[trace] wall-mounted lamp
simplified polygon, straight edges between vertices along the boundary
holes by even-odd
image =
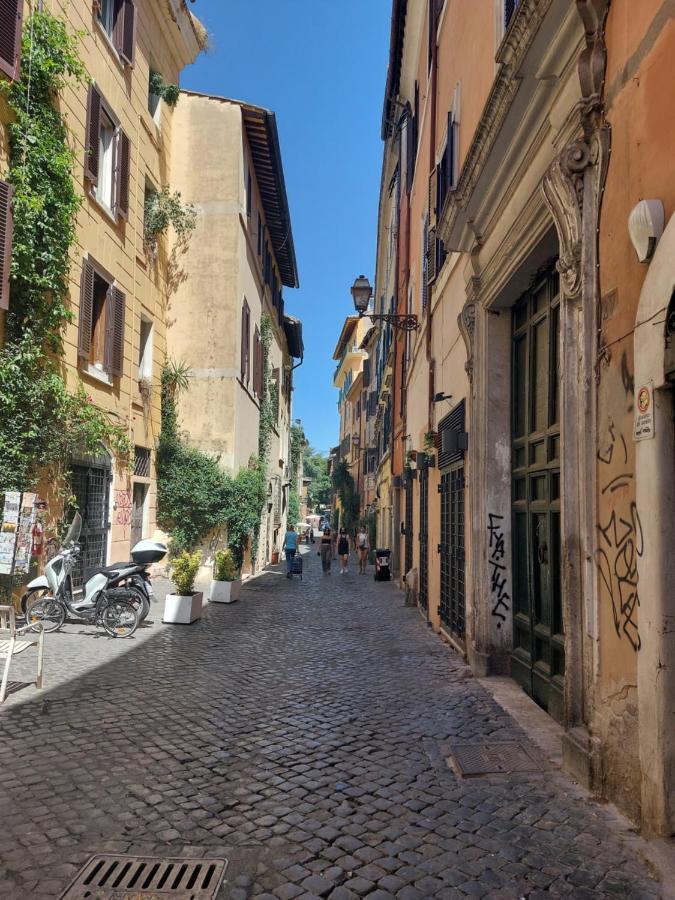
[[[663,233],[664,227],[664,209],[662,201],[658,199],[642,200],[634,207],[629,216],[628,225],[629,236],[640,262],[646,262],[652,257],[658,241]]]
[[[448,395],[443,392],[437,392],[434,397],[434,403],[442,402],[443,401],[452,399],[452,395]]]
[[[383,321],[398,330],[411,331],[417,330],[419,323],[416,315],[376,314],[367,312],[373,293],[372,288],[367,277],[359,275],[351,288],[352,295],[356,312],[361,317],[366,314],[374,321]]]

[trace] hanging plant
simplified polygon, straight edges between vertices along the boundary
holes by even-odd
[[[196,226],[196,210],[191,204],[187,204],[182,201],[180,192],[171,193],[170,187],[166,185],[159,191],[153,191],[147,195],[145,203],[144,226],[144,240],[149,247],[155,248],[159,235],[165,233],[171,225],[179,239],[187,238]]]
[[[175,107],[178,101],[180,94],[180,89],[178,85],[164,82],[160,73],[151,70],[149,80],[149,93],[160,98],[170,107]]]

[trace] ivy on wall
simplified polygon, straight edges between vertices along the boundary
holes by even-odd
[[[64,476],[69,460],[74,453],[95,453],[102,443],[120,456],[128,455],[131,449],[126,431],[96,408],[81,383],[73,394],[67,388],[62,358],[65,326],[73,319],[69,298],[70,251],[76,240],[76,218],[83,198],[76,191],[73,175],[77,161],[68,141],[68,129],[58,106],[58,96],[68,83],[83,85],[90,80],[78,53],[77,38],[69,34],[63,21],[43,11],[30,16],[24,25],[21,77],[12,83],[0,83],[15,120],[9,125],[10,161],[7,179],[13,186],[13,238],[10,280],[10,307],[5,320],[5,343],[0,353],[0,490],[25,490],[35,486],[41,475],[48,474],[52,482]]]
[[[356,489],[355,482],[345,461],[341,461],[334,468],[332,480],[334,488],[337,492],[341,504],[340,526],[350,531],[358,525],[360,508],[360,499]]]

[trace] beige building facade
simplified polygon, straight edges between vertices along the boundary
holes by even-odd
[[[58,100],[67,119],[79,163],[73,177],[84,200],[77,219],[77,242],[71,254],[70,289],[72,320],[65,331],[64,362],[68,388],[74,392],[81,384],[93,403],[127,433],[136,455],[131,468],[103,447],[97,456],[71,459],[72,491],[83,517],[83,565],[93,565],[128,558],[130,546],[143,536],[151,536],[155,529],[156,488],[154,455],[160,427],[160,372],[165,356],[165,323],[169,292],[169,256],[164,237],[159,237],[157,255],[148,253],[144,240],[145,202],[148,190],[159,190],[168,184],[173,130],[171,108],[149,92],[151,71],[158,73],[166,84],[178,84],[181,70],[195,59],[204,46],[205,34],[183,0],[152,4],[116,3],[104,0],[100,4],[45,2],[38,6],[65,21],[69,30],[80,35],[80,53],[92,84],[68,86]],[[1,128],[0,168],[6,155],[6,132]],[[22,9],[25,23],[38,5],[28,2]],[[54,521],[61,515],[55,499],[50,510]],[[7,121],[8,111],[3,106],[0,121]],[[49,497],[49,479],[41,491]]]
[[[175,114],[176,135],[171,170],[172,184],[197,211],[197,223],[188,245],[176,251],[178,277],[169,308],[168,354],[189,368],[189,388],[180,400],[179,421],[190,443],[204,452],[218,456],[224,469],[234,476],[259,454],[260,405],[268,388],[275,399],[268,463],[268,500],[261,527],[257,564],[263,566],[282,545],[291,481],[290,444],[292,372],[303,356],[301,323],[284,313],[283,287],[298,287],[298,276],[274,113],[251,105],[219,97],[183,92]],[[264,383],[264,328],[269,328],[268,384]]]

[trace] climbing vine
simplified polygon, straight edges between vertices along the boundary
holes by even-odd
[[[332,478],[333,486],[339,497],[341,509],[341,517],[340,526],[345,528],[349,531],[355,528],[359,522],[360,504],[360,499],[352,476],[346,463],[342,461],[335,466]]]
[[[278,399],[275,403],[273,387],[270,377],[270,364],[269,360],[272,337],[272,324],[269,315],[263,313],[261,320],[261,330],[260,337],[262,352],[262,372],[263,394],[260,405],[259,428],[259,444],[258,455],[261,465],[266,468],[270,452],[272,428],[276,425],[278,414]]]
[[[52,479],[64,476],[67,463],[74,452],[94,453],[102,443],[118,454],[127,455],[131,448],[125,429],[98,410],[80,382],[74,392],[68,389],[61,364],[65,326],[72,318],[69,296],[70,250],[76,239],[76,217],[82,201],[72,178],[77,159],[68,142],[68,129],[58,106],[58,95],[70,81],[83,86],[89,79],[79,55],[76,36],[69,34],[63,21],[45,12],[35,12],[24,24],[22,77],[12,83],[0,82],[0,86],[15,118],[9,126],[10,161],[7,179],[13,186],[13,239],[10,278],[10,308],[5,319],[5,343],[0,353],[0,490],[24,490],[36,485],[41,475],[48,471]]]

